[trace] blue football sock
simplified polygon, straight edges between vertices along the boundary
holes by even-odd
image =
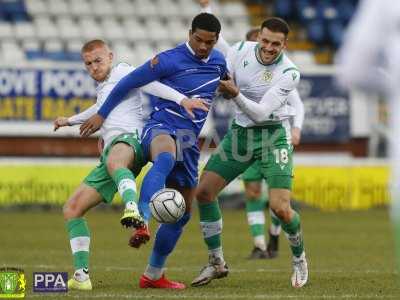
[[[149,264],[150,266],[158,268],[163,268],[166,260],[168,256],[173,250],[179,238],[183,231],[183,228],[190,218],[190,213],[185,213],[181,219],[177,222],[173,224],[161,224],[157,232],[152,252],[150,257]]]
[[[150,218],[150,214],[149,203],[151,198],[153,194],[165,187],[166,178],[169,174],[173,168],[175,164],[175,158],[171,153],[167,152],[162,152],[154,159],[153,165],[144,178],[142,184],[139,203],[139,209],[143,217],[147,222]]]

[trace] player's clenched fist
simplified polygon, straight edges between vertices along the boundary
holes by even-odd
[[[55,132],[58,128],[66,126],[70,126],[72,125],[68,122],[68,118],[66,117],[57,117],[55,121],[54,122],[54,130]]]

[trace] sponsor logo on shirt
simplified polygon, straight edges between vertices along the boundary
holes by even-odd
[[[273,76],[271,71],[267,70],[265,70],[262,76],[262,79],[267,82],[270,82],[271,81]]]

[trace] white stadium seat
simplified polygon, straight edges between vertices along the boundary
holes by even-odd
[[[144,24],[141,23],[134,19],[125,19],[123,22],[123,27],[125,38],[129,41],[136,43],[134,42],[138,42],[149,39],[148,38],[148,34],[149,36],[147,29]]]
[[[4,39],[12,39],[14,38],[14,34],[12,26],[9,22],[0,22],[0,41]]]
[[[84,43],[80,40],[72,40],[67,43],[66,42],[66,47],[67,51],[74,52],[79,52],[79,54]]]
[[[51,39],[44,42],[44,47],[43,47],[45,51],[51,52],[55,52],[63,50],[63,45],[61,41],[56,39]]]
[[[114,6],[115,15],[120,17],[124,17],[125,16],[131,18],[133,18],[136,14],[136,6],[129,0],[116,0]]]
[[[162,0],[155,2],[155,3],[158,12],[161,17],[168,18],[175,17],[180,15],[179,7],[176,3],[175,1],[169,0]]]
[[[248,15],[246,8],[243,3],[239,2],[227,2],[220,6],[220,15],[224,17],[229,17],[233,18],[240,17],[244,17]]]
[[[138,63],[143,63],[148,60],[152,58],[156,53],[156,51],[152,45],[145,43],[141,43],[136,46],[134,52],[136,56],[136,61],[140,62]]]
[[[114,14],[114,6],[111,1],[105,0],[93,0],[89,3],[91,3],[91,7],[94,15],[100,17],[106,17],[113,16]]]
[[[25,55],[23,51],[19,45],[14,41],[4,41],[1,43],[2,55],[2,56],[7,63],[11,63],[16,64],[23,62],[25,59]]]
[[[175,44],[180,43],[187,40],[188,38],[189,31],[190,27],[190,25],[188,22],[187,24],[183,23],[180,19],[173,19],[167,23],[167,26],[169,34],[170,40]]]
[[[52,1],[48,1],[48,13],[52,15],[58,17],[56,16],[69,15],[70,13],[70,9],[69,4],[67,1],[63,0],[50,0]]]
[[[60,35],[61,40],[67,40],[81,38],[81,29],[71,17],[67,16],[62,16],[64,17],[57,18],[56,21]]]
[[[165,24],[164,24],[158,19],[150,19],[150,20],[146,22],[147,31],[148,33],[148,37],[146,37],[152,41],[164,41],[169,39],[169,35],[170,33],[166,28]]]
[[[35,29],[34,25],[30,22],[17,22],[16,24],[15,22],[14,29],[15,37],[20,40],[31,39],[35,38],[36,36]]]
[[[136,1],[136,4],[134,8],[135,9],[135,13],[139,16],[145,18],[157,16],[159,15],[159,12],[155,5],[150,1]]]
[[[23,50],[28,51],[37,51],[41,49],[41,46],[38,40],[25,40],[23,41],[22,42],[22,46]]]
[[[78,22],[80,26],[81,31],[81,35],[84,40],[89,40],[97,38],[102,39],[104,38],[104,33],[101,27],[96,21],[93,17],[89,17],[87,16],[85,17],[81,17]]]
[[[121,62],[125,62],[130,64],[135,65],[135,60],[136,60],[134,51],[133,49],[128,43],[124,42],[118,42],[114,44],[113,43],[112,48],[115,57],[114,59],[115,63]]]
[[[38,18],[36,19],[35,20],[35,26],[37,37],[41,40],[45,40],[51,38],[55,38],[59,36],[59,33],[57,28],[54,23],[48,18]]]
[[[22,22],[13,24],[9,22],[0,22],[0,42],[11,41],[16,45],[21,44],[22,49],[28,49],[40,52],[40,45],[44,45],[45,50],[50,49],[56,50],[61,47],[60,56],[54,55],[55,59],[62,57],[63,47],[74,53],[78,52],[85,41],[98,38],[117,46],[120,57],[125,57],[135,63],[141,63],[150,58],[156,53],[163,51],[187,40],[192,18],[201,11],[196,0],[25,0],[27,10],[32,18],[32,22]],[[223,26],[224,37],[230,42],[242,40],[249,26],[245,6],[239,2],[226,2],[212,1],[216,13],[225,16],[220,19]],[[66,58],[73,57],[66,53]],[[13,47],[5,47],[9,50]]]
[[[93,15],[92,8],[89,2],[85,0],[70,0],[70,10],[72,15],[75,16],[82,16]]]
[[[47,1],[41,0],[25,0],[26,7],[28,14],[32,15],[33,16],[44,15],[49,14],[48,8]]]
[[[104,34],[106,39],[110,41],[119,40],[124,40],[125,38],[125,34],[123,28],[120,24],[120,23],[115,21],[114,19],[106,18],[102,21],[102,26]]]

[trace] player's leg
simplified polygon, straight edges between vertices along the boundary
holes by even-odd
[[[271,223],[268,231],[269,233],[269,238],[267,246],[267,250],[268,258],[275,258],[278,256],[279,246],[279,237],[282,229],[280,220],[279,219],[275,214],[271,208],[269,206],[269,210],[271,219]]]
[[[307,283],[308,277],[308,269],[305,255],[303,238],[301,230],[299,214],[292,209],[290,205],[290,201],[292,182],[293,163],[292,158],[293,148],[289,142],[290,132],[288,123],[283,123],[283,126],[277,126],[269,128],[269,136],[273,139],[268,142],[273,147],[268,149],[264,149],[266,152],[262,154],[262,163],[263,171],[269,187],[269,203],[271,209],[279,219],[283,230],[288,238],[293,256],[293,272],[291,280],[293,287],[300,287]]]
[[[262,196],[262,184],[263,176],[258,162],[256,162],[246,170],[241,176],[245,188],[246,210],[247,220],[250,228],[250,232],[253,238],[253,242],[254,246],[252,252],[248,258],[251,259],[260,259],[267,258],[265,234],[265,216],[264,212],[266,204],[265,200]]]
[[[176,144],[175,139],[170,135],[165,133],[157,135],[153,138],[144,139],[143,142],[148,144],[147,149],[148,155],[153,164],[144,178],[142,183],[139,206],[142,215],[147,223],[150,217],[149,203],[152,196],[159,190],[165,187],[166,179],[175,165],[176,159]],[[149,135],[153,133],[150,132]]]
[[[91,290],[92,288],[91,282],[89,276],[89,259],[90,237],[90,232],[86,221],[83,217],[86,212],[91,208],[99,204],[102,200],[102,196],[94,188],[82,183],[68,200],[64,206],[63,211],[64,218],[66,222],[66,227],[68,232],[73,258],[75,272],[74,273],[73,278],[68,281],[68,287],[72,289],[87,290]]]
[[[135,158],[135,152],[131,145],[124,142],[117,142],[112,145],[109,151],[106,164],[108,173],[110,174],[117,187],[125,207],[124,213],[121,219],[121,224],[127,227],[131,227],[138,228],[144,226],[144,221],[141,215],[140,215],[137,203],[138,202],[137,195],[137,190],[134,176],[131,170],[133,166]]]
[[[143,146],[147,155],[153,162],[152,166],[144,177],[142,183],[139,204],[139,209],[145,223],[143,227],[137,229],[134,235],[130,239],[129,243],[131,247],[138,248],[150,239],[150,233],[147,225],[151,215],[149,207],[149,203],[151,198],[156,192],[165,187],[167,177],[175,165],[176,149],[176,143],[173,137],[165,131],[161,134],[153,133],[150,129],[142,141]],[[146,128],[144,130],[145,133]]]
[[[194,198],[195,192],[195,188],[186,188],[178,186],[179,185],[169,183],[167,186],[170,188],[174,188],[180,192],[184,198],[186,203],[186,212],[178,222],[171,224],[161,224],[156,233],[154,244],[148,264],[144,273],[141,277],[139,284],[141,288],[164,288],[181,289],[186,288],[184,284],[167,279],[164,274],[164,267],[168,257],[175,247],[183,231],[184,226],[186,225],[190,218],[190,214],[191,204]]]
[[[245,154],[248,152],[247,141],[247,137],[242,135],[244,130],[231,130],[224,138],[216,151],[209,160],[201,176],[199,185],[196,194],[196,198],[198,202],[200,220],[204,241],[208,248],[209,260],[208,264],[201,270],[199,276],[192,281],[192,286],[197,286],[206,285],[214,279],[225,277],[228,273],[228,269],[224,259],[221,239],[222,229],[222,217],[218,202],[217,197],[220,192],[226,185],[243,172],[253,163],[251,153],[247,159]]]
[[[157,288],[167,288],[182,289],[186,285],[176,282],[164,278],[163,271],[167,258],[173,250],[181,235],[184,227],[190,219],[191,204],[195,195],[195,191],[198,181],[198,162],[200,154],[199,147],[195,144],[184,145],[178,135],[177,142],[178,148],[177,163],[167,178],[167,187],[175,189],[181,192],[185,200],[186,206],[186,212],[175,224],[161,224],[158,229],[155,239],[154,244],[147,268],[140,281],[140,286],[144,288],[150,287]]]

